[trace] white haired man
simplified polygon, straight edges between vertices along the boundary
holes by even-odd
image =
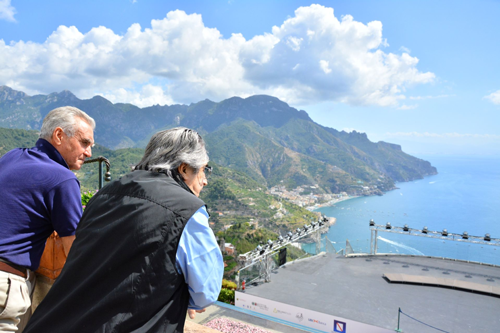
[[[80,184],[72,170],[79,170],[87,157],[91,157],[91,148],[94,143],[95,121],[84,112],[74,107],[65,106],[50,111],[44,119],[39,139],[33,148],[20,148],[9,151],[0,160],[0,186],[3,190],[0,202],[0,278],[0,332],[22,332],[31,314],[31,297],[35,281],[34,271],[38,268],[45,246],[46,239],[55,231],[60,235],[66,256],[75,238],[76,228],[82,214],[80,191]]]
[[[143,158],[132,172],[109,184],[89,201],[78,228],[73,248],[59,277],[28,323],[25,333],[35,333],[49,329],[51,333],[84,332],[182,332],[187,311],[192,319],[196,312],[203,312],[205,307],[216,301],[221,288],[223,269],[222,255],[208,223],[208,215],[204,202],[197,197],[206,184],[210,168],[204,142],[197,132],[186,128],[175,128],[156,133],[149,142]]]

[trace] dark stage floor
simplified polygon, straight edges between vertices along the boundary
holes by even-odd
[[[422,257],[402,256],[366,256],[346,258],[329,254],[322,254],[315,257],[289,264],[279,269],[271,275],[272,282],[247,287],[247,293],[264,298],[389,329],[397,328],[398,307],[405,313],[423,322],[448,332],[500,332],[500,297],[486,294],[449,288],[411,284],[391,283],[382,276],[386,274],[405,274],[438,278],[452,279],[489,287],[500,288],[500,268],[470,263]],[[401,327],[404,332],[439,332],[405,316],[401,314]]]

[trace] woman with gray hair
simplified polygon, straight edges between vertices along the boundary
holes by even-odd
[[[134,168],[134,170],[146,170],[156,172],[163,172],[177,181],[183,187],[182,180],[197,197],[202,189],[207,184],[207,180],[202,173],[211,174],[211,168],[207,166],[209,159],[205,147],[205,143],[198,133],[190,129],[182,127],[181,127],[156,133],[150,140],[146,148],[144,156],[141,160]]]
[[[195,312],[203,312],[205,307],[216,301],[221,287],[223,268],[222,257],[213,233],[209,227],[206,206],[198,197],[207,180],[210,170],[204,141],[198,133],[186,128],[175,128],[157,133],[149,141],[143,159],[135,166],[134,171],[104,187],[88,204],[78,228],[75,241],[63,271],[45,299],[38,307],[25,332],[39,332],[48,329],[52,332],[182,332],[187,310],[193,319]]]

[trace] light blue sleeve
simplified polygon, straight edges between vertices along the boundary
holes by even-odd
[[[224,269],[222,255],[214,235],[208,223],[208,214],[204,206],[203,206],[189,219],[182,233],[176,255],[176,262],[177,270],[184,275],[190,294],[189,309],[201,310],[217,300],[221,288]]]

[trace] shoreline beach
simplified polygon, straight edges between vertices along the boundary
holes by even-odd
[[[325,207],[329,207],[333,206],[337,203],[344,201],[360,197],[358,196],[350,196],[339,199],[334,199],[327,202],[326,203],[316,204],[315,205],[306,207],[306,209],[310,211],[314,211],[319,208]]]

